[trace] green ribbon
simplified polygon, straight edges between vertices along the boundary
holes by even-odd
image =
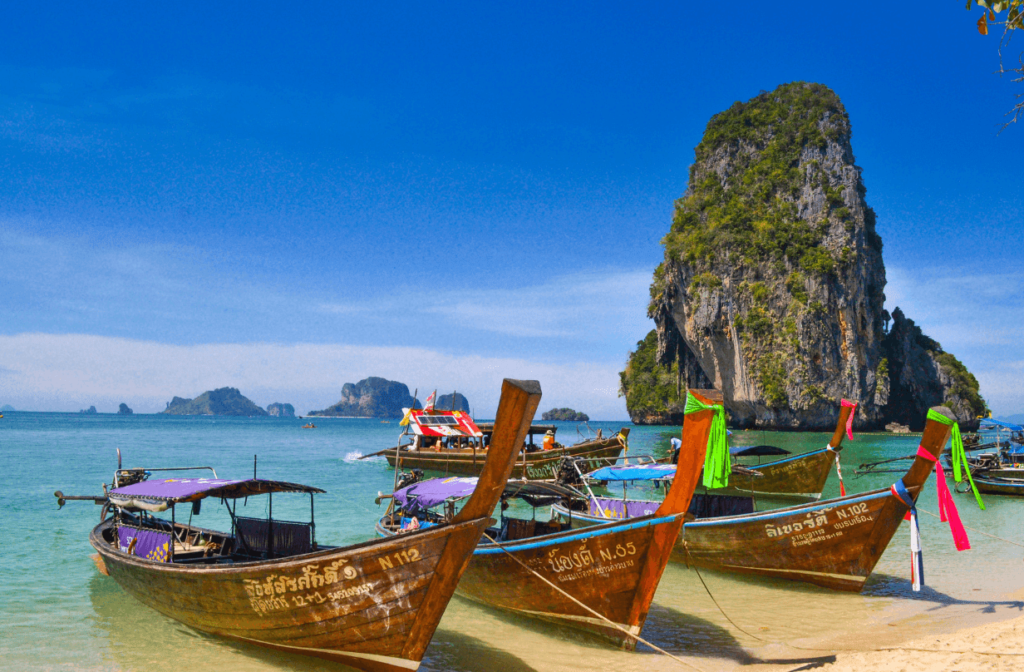
[[[972,478],[959,427],[956,422],[933,409],[929,409],[926,418],[948,426],[952,426],[951,458],[954,474],[954,479],[957,484],[962,483],[961,463],[980,509],[985,510],[983,502]]]
[[[717,404],[706,404],[697,399],[691,392],[687,391],[687,397],[684,415],[705,410],[712,410],[715,414],[712,420],[705,460],[703,476],[703,485],[707,488],[713,489],[726,487],[731,470],[731,464],[728,447],[724,406]]]

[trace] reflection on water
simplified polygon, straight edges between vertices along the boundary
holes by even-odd
[[[317,501],[317,537],[322,543],[345,544],[373,538],[373,523],[382,511],[372,504],[377,491],[389,489],[393,476],[382,459],[347,461],[351,453],[369,454],[394,443],[395,428],[370,421],[336,420],[313,432],[298,430],[302,422],[282,419],[229,419],[14,414],[0,426],[0,488],[7,496],[0,504],[5,575],[0,585],[0,659],[8,669],[118,670],[152,672],[193,669],[314,671],[349,669],[337,664],[202,635],[151,610],[124,593],[112,579],[98,575],[89,557],[88,532],[97,522],[98,507],[70,504],[58,513],[51,492],[89,494],[110,477],[115,445],[124,448],[127,465],[212,463],[225,478],[251,474],[253,453],[259,453],[260,476],[311,483],[329,491]],[[710,598],[696,571],[674,563],[666,569],[643,632],[644,638],[706,671],[813,669],[838,651],[893,645],[903,640],[1016,616],[1024,610],[1024,568],[1020,548],[969,531],[973,551],[955,553],[947,526],[924,514],[921,519],[926,585],[920,593],[910,591],[907,526],[898,531],[861,594],[839,593],[795,582],[701,570]],[[441,622],[421,668],[429,672],[491,670],[522,672],[569,672],[581,669],[656,672],[679,669],[679,664],[641,645],[635,653],[624,652],[574,630],[507,614],[455,598]],[[853,475],[857,464],[915,452],[917,438],[860,435],[841,453],[847,492],[856,493],[889,486],[900,474]],[[1004,497],[986,497],[987,511],[979,511],[971,496],[954,495],[965,525],[1019,541],[1022,501]],[[828,434],[735,432],[733,444],[773,443],[798,453],[823,447]],[[634,427],[630,435],[630,454],[665,455],[677,429]],[[938,511],[932,479],[922,493],[919,509]],[[224,529],[228,526],[212,506],[200,523]],[[834,472],[825,487],[825,497],[839,496]],[[608,435],[618,431],[619,423],[590,423]],[[296,504],[295,516],[307,515],[308,499]]]

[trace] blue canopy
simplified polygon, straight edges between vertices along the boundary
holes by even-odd
[[[654,480],[673,477],[677,469],[676,465],[664,464],[644,464],[640,465],[627,465],[603,467],[587,474],[586,477],[593,480],[610,481]]]
[[[1013,431],[1024,431],[1024,427],[1010,423],[989,418],[981,420],[981,429],[992,428],[1004,428]]]

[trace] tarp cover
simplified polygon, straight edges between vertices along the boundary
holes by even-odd
[[[620,481],[653,480],[673,477],[677,469],[676,465],[662,464],[645,464],[641,465],[627,465],[603,467],[587,474],[587,479],[603,481]]]
[[[236,480],[201,478],[172,478],[166,479],[148,480],[111,490],[109,496],[114,503],[127,502],[134,499],[176,502],[192,501],[210,496],[236,498],[276,492],[325,492],[317,488],[284,482],[255,479]]]
[[[450,477],[441,479],[432,479],[420,482],[395,491],[394,495],[395,501],[399,503],[406,512],[411,512],[428,509],[438,505],[450,499],[459,499],[470,496],[477,486],[478,478],[474,477]]]
[[[437,506],[451,499],[456,500],[469,497],[475,489],[478,481],[478,477],[449,477],[428,480],[412,484],[395,492],[393,497],[406,513],[412,513]],[[510,481],[505,486],[502,497],[522,499],[535,506],[545,506],[564,497],[581,497],[580,493],[568,488],[551,483],[532,481],[528,482]]]

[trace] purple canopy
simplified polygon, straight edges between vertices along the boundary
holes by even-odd
[[[428,509],[438,505],[452,498],[460,499],[471,495],[475,489],[478,481],[477,477],[451,477],[442,479],[433,479],[413,484],[394,492],[394,499],[408,512]]]
[[[315,493],[324,491],[313,487],[290,483],[256,479],[234,480],[203,478],[171,478],[169,479],[149,480],[110,490],[109,497],[115,504],[126,503],[133,499],[178,502],[192,501],[212,496],[235,498],[251,496],[273,492],[296,492]]]

